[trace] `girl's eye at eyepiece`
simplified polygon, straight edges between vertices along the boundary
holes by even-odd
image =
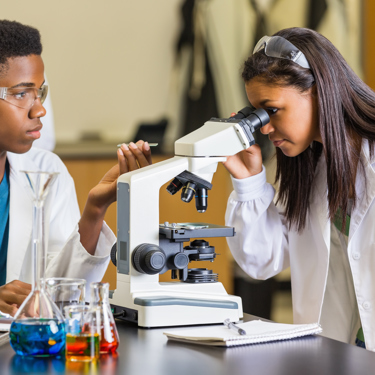
[[[273,115],[277,113],[278,109],[274,108],[267,108],[266,111],[267,109],[267,113],[268,111],[270,115]]]

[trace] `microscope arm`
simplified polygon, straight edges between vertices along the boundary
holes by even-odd
[[[237,115],[226,119],[221,119],[213,118],[205,123],[202,127],[179,139],[175,143],[175,156],[200,157],[208,157],[231,156],[253,145],[255,142],[253,135],[255,131],[268,123],[270,119],[267,113],[264,109],[258,109],[254,111],[247,106],[243,110],[239,111]]]
[[[230,123],[211,121],[212,120],[206,122],[203,126],[189,134],[179,139],[175,143],[175,156],[200,157],[231,156],[250,146],[249,142],[245,134],[241,128],[237,123]]]

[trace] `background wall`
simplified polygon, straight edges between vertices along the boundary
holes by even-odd
[[[84,131],[99,131],[106,140],[127,140],[132,136],[135,126],[142,120],[154,120],[164,115],[173,56],[173,48],[179,28],[178,10],[181,0],[143,0],[131,1],[69,0],[59,1],[39,0],[35,1],[20,0],[2,2],[0,9],[0,19],[15,20],[35,27],[40,30],[44,49],[43,54],[54,110],[57,141],[76,141]]]
[[[98,132],[106,142],[116,142],[130,140],[140,122],[148,121],[155,122],[168,113],[171,120],[169,150],[173,148],[173,141],[178,135],[179,119],[183,114],[177,99],[185,82],[178,78],[171,84],[172,70],[177,40],[183,24],[180,10],[183,0],[110,0],[106,2],[98,0],[67,0],[58,2],[47,0],[1,1],[0,18],[14,20],[34,26],[40,30],[44,47],[43,57],[45,62],[54,111],[57,143],[78,141],[84,132]],[[265,30],[269,35],[281,28],[293,26],[308,26],[307,15],[311,6],[318,3],[309,0],[208,0],[198,2],[200,10],[201,32],[207,47],[217,98],[219,116],[225,116],[246,104],[240,73],[242,62],[248,55],[258,36],[260,20],[264,20]],[[362,0],[324,0],[327,9],[316,28],[335,44],[358,74],[362,75],[360,63],[360,14]],[[186,60],[192,56],[184,55]]]

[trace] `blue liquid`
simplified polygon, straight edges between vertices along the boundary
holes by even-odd
[[[10,343],[15,352],[20,355],[43,356],[50,356],[59,355],[65,344],[65,330],[64,323],[58,321],[54,319],[28,319],[26,320],[15,321],[11,324],[10,331]]]

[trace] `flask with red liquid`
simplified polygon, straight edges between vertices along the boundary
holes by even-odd
[[[97,318],[97,322],[100,323],[100,354],[108,353],[112,353],[116,351],[119,344],[119,338],[117,329],[113,315],[111,309],[109,302],[109,283],[94,282],[90,284],[91,292],[90,307],[99,307],[99,311],[100,317]]]

